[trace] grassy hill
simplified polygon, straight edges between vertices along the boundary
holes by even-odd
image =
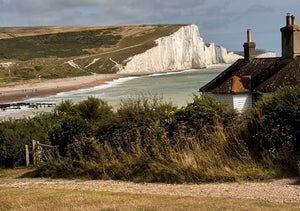
[[[118,26],[72,26],[40,27],[4,27],[0,28],[0,86],[12,84],[27,81],[35,81],[45,79],[69,77],[74,76],[87,75],[95,73],[113,73],[117,71],[113,68],[116,63],[125,63],[126,59],[137,54],[144,52],[155,45],[155,40],[161,37],[170,35],[185,25],[120,25]]]

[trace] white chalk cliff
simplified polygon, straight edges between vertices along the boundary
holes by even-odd
[[[276,52],[267,52],[257,55],[256,54],[256,58],[269,58],[276,57]]]
[[[169,36],[160,38],[156,40],[156,46],[143,53],[134,56],[124,61],[122,65],[116,64],[115,68],[119,69],[118,73],[155,72],[175,71],[194,68],[204,68],[208,65],[222,63],[231,63],[242,57],[231,52],[229,54],[224,47],[217,46],[213,43],[205,44],[200,36],[198,28],[196,25],[188,25],[182,27],[177,31]]]

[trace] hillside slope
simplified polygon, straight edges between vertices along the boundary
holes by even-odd
[[[224,62],[230,62],[238,58],[235,54],[228,54],[224,48],[210,44],[205,44],[199,34],[198,28],[194,25],[185,25],[136,25],[102,26],[38,27],[6,27],[0,28],[0,85],[5,85],[14,84],[26,81],[29,82],[40,81],[44,79],[60,78],[103,73],[126,73],[149,72],[156,72],[180,70],[190,68],[202,68],[209,64]],[[157,56],[158,49],[161,56]]]

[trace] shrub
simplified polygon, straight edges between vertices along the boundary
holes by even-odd
[[[180,108],[175,114],[175,122],[173,123],[174,131],[178,131],[180,133],[190,133],[194,134],[202,140],[206,138],[202,136],[204,135],[202,128],[205,128],[205,130],[209,130],[209,128],[214,126],[216,122],[220,123],[226,128],[233,127],[237,119],[237,115],[236,111],[230,108],[222,102],[218,101],[211,97],[206,95],[202,95],[200,96],[194,95],[192,103],[188,103],[187,106]],[[175,134],[176,136],[179,134]]]
[[[105,102],[102,100],[91,97],[89,97],[88,100],[83,101],[76,105],[74,107],[82,118],[93,122],[105,120],[105,119],[109,118],[112,113],[113,113],[110,106]]]
[[[129,99],[121,103],[120,107],[115,114],[111,119],[110,123],[103,127],[98,128],[98,133],[97,137],[99,140],[115,142],[118,144],[126,144],[129,142],[136,142],[137,139],[141,139],[145,143],[150,140],[146,137],[150,134],[156,134],[156,136],[165,136],[168,132],[168,126],[172,121],[173,115],[177,108],[170,103],[163,102],[161,98],[155,97],[149,99],[141,97],[137,99]]]
[[[170,103],[163,102],[161,98],[155,97],[150,99],[142,98],[123,101],[117,111],[113,111],[104,101],[92,98],[77,104],[67,101],[60,104],[52,114],[38,116],[34,118],[0,123],[0,152],[1,164],[12,167],[24,163],[24,145],[31,142],[33,138],[43,143],[51,142],[52,144],[59,145],[62,157],[58,160],[52,160],[39,167],[38,174],[43,176],[64,177],[83,177],[95,179],[116,179],[136,181],[178,183],[187,182],[220,181],[235,181],[241,179],[254,179],[267,178],[281,175],[282,171],[277,171],[276,162],[280,162],[282,167],[286,164],[287,170],[295,170],[299,164],[299,95],[299,87],[293,88],[286,88],[276,93],[271,97],[265,98],[243,116],[242,139],[240,131],[240,126],[237,122],[238,116],[235,111],[207,96],[195,96],[193,102],[182,108],[178,109]],[[257,162],[257,158],[264,159],[264,162]],[[250,156],[249,148],[253,157]]]
[[[60,154],[64,156],[66,153],[68,144],[69,144],[73,143],[76,139],[80,139],[84,137],[89,136],[91,133],[91,126],[88,121],[83,119],[79,116],[75,116],[63,115],[52,128],[49,132],[49,138],[50,142],[54,145],[59,145],[59,148]]]
[[[63,101],[60,105],[56,107],[55,111],[58,113],[64,113],[64,114],[73,116],[76,115],[80,116],[83,119],[88,120],[94,122],[103,120],[109,118],[113,113],[113,112],[110,106],[105,102],[103,100],[92,97],[89,97],[88,99],[77,104],[75,104],[71,101],[69,100]]]
[[[233,181],[241,179],[267,177],[266,173],[262,167],[253,162],[244,143],[239,140],[239,131],[232,127],[228,127],[230,123],[228,118],[236,118],[234,111],[208,97],[195,97],[195,102],[182,109],[180,115],[176,113],[177,109],[172,104],[163,102],[159,98],[155,97],[151,99],[141,98],[123,101],[120,107],[110,119],[110,124],[98,128],[97,138],[81,138],[68,143],[66,155],[58,161],[51,161],[40,167],[39,174],[43,176],[66,177],[82,177],[96,179],[111,179],[128,180],[138,182],[163,182],[172,183],[214,181]],[[173,127],[174,124],[179,124],[183,122],[188,127],[197,127],[201,122],[201,137],[187,129],[183,134],[180,127]],[[64,105],[64,110],[73,110],[68,106]],[[199,119],[189,122],[193,118],[189,115]]]
[[[177,111],[176,116],[178,120],[186,123],[190,126],[195,126],[200,122],[204,124],[213,125],[216,120],[225,125],[225,126],[230,125],[234,122],[234,118],[237,118],[237,113],[232,109],[222,102],[216,100],[212,97],[207,95],[202,95],[200,96],[194,95],[192,103],[188,103],[187,107],[184,107]]]
[[[200,142],[193,136],[186,137],[186,142],[179,144],[171,143],[167,137],[157,139],[151,136],[151,141],[144,145],[141,139],[130,143],[128,147],[120,145],[117,147],[108,142],[102,143],[94,139],[83,139],[75,142],[68,146],[68,151],[67,156],[57,161],[51,161],[40,167],[39,171],[39,175],[43,176],[62,177],[82,177],[92,179],[110,179],[127,180],[137,182],[159,182],[172,183],[195,182],[230,181],[235,181],[243,179],[251,179],[268,178],[275,175],[273,171],[266,171],[260,166],[253,162],[246,149],[242,147],[238,147],[229,140],[221,125],[217,125],[213,127],[213,131],[207,134],[208,140],[205,142]]]
[[[66,100],[62,102],[61,101],[60,105],[59,105],[55,108],[55,112],[59,114],[62,113],[64,113],[70,115],[77,115],[78,113],[75,107],[73,102],[70,100]]]
[[[286,87],[276,92],[272,95],[268,97],[263,97],[261,101],[258,102],[254,108],[245,113],[245,121],[244,137],[253,155],[261,159],[265,156],[270,156],[273,161],[279,161],[285,165],[292,165],[294,169],[296,166],[297,158],[299,161],[300,151],[300,86],[293,87]]]
[[[52,115],[46,114],[41,114],[31,119],[26,118],[19,120],[14,120],[16,121],[11,120],[4,122],[0,122],[0,165],[7,167],[13,167],[25,164],[25,144],[30,145],[33,139],[34,139],[43,143],[49,143],[48,139],[48,135],[47,133],[53,120]]]

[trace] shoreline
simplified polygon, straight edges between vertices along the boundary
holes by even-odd
[[[0,103],[10,103],[22,100],[28,98],[40,97],[44,97],[57,94],[63,92],[71,91],[76,90],[98,86],[117,79],[132,76],[127,74],[98,74],[94,75],[76,77],[49,80],[33,83],[28,83],[21,85],[12,86],[0,87]],[[145,75],[144,73],[139,75]]]
[[[186,71],[190,71],[193,69],[184,69],[182,70],[171,71],[157,72],[143,72],[123,74],[118,73],[110,74],[97,74],[85,76],[54,79],[46,80],[38,82],[30,82],[18,85],[10,86],[0,87],[0,104],[13,104],[20,103],[24,100],[37,97],[41,97],[41,98],[65,92],[75,91],[101,86],[122,78],[127,79],[125,78],[135,77],[152,76],[168,74],[176,74],[181,73]],[[52,110],[40,107],[36,107],[32,106],[36,109],[23,109],[11,111],[4,111],[7,109],[3,109],[3,112],[0,112],[0,121],[6,120],[10,118],[17,119],[30,116],[42,112],[48,112]],[[55,109],[55,106],[51,108]]]
[[[98,74],[94,75],[75,77],[49,80],[33,83],[27,83],[22,85],[8,86],[4,87],[0,87],[0,104],[8,104],[23,100],[28,98],[41,97],[45,97],[57,94],[63,92],[71,91],[76,90],[98,86],[117,79],[131,76],[132,75],[120,74]],[[0,121],[6,121],[10,119],[18,119],[26,117],[33,117],[39,113],[50,112],[56,107],[46,108],[42,108],[21,110],[17,110],[0,115]]]
[[[137,73],[123,74],[113,73],[115,74],[99,74],[84,76],[64,78],[47,80],[38,82],[25,83],[21,85],[10,86],[0,87],[0,104],[13,104],[26,99],[38,97],[45,97],[53,95],[64,92],[73,91],[90,88],[103,85],[107,83],[121,78],[146,76],[151,75],[156,73],[142,72]],[[26,117],[32,117],[40,113],[47,112],[51,112],[56,106],[49,108],[40,108],[24,110],[16,110],[2,115],[0,110],[0,122],[5,121],[11,119],[18,119]],[[167,72],[159,72],[159,74],[164,73],[169,73]],[[183,70],[178,72],[185,71]]]
[[[67,78],[53,79],[36,82],[25,83],[21,85],[10,86],[6,86],[0,87],[0,103],[12,103],[23,100],[28,98],[41,97],[45,97],[63,92],[73,91],[82,89],[95,87],[117,79],[131,77],[150,76],[148,75],[163,74],[178,73],[186,71],[187,69],[182,70],[173,71],[153,72],[141,72],[124,74],[120,73],[106,74],[98,74],[85,76],[71,77]]]

